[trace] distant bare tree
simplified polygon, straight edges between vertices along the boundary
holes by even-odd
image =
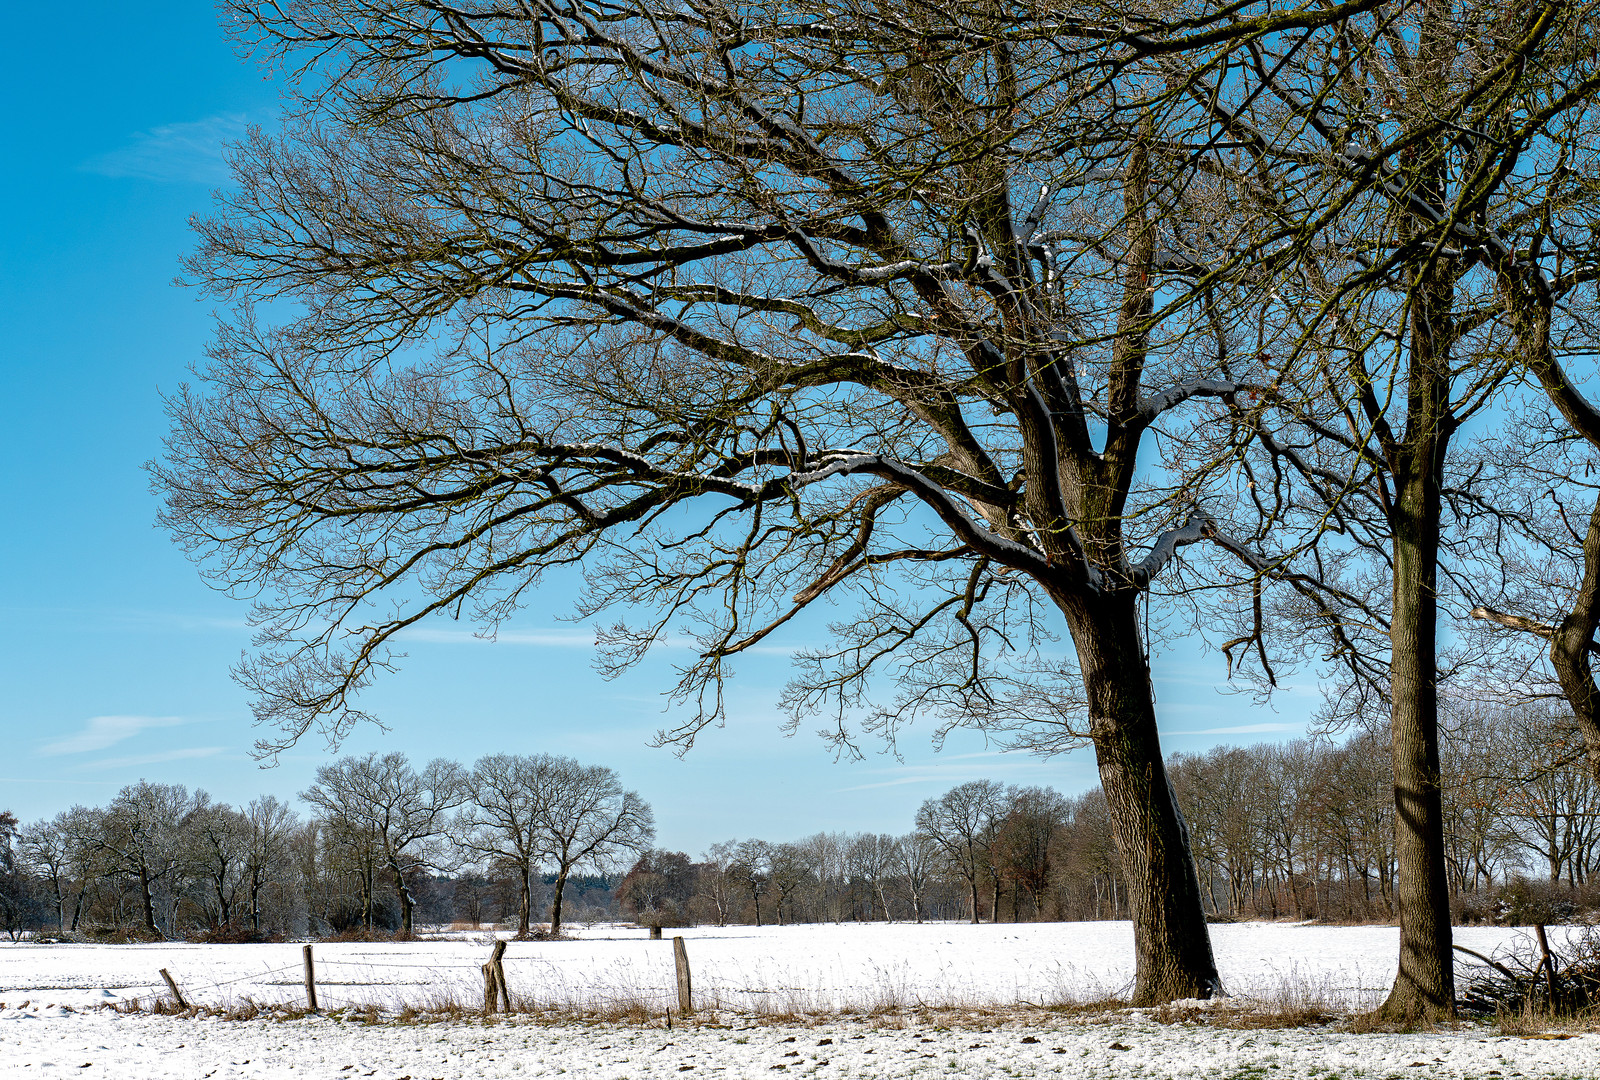
[[[736,901],[740,886],[734,869],[737,858],[737,841],[730,840],[713,844],[708,849],[701,864],[703,868],[697,880],[697,895],[704,900],[714,914],[717,925],[724,926],[736,915]]]
[[[887,897],[887,888],[902,859],[897,838],[887,834],[862,833],[851,842],[845,853],[845,861],[850,880],[859,883],[866,895],[868,919],[872,918],[872,906],[875,899],[881,909],[885,921],[893,921]]]
[[[1071,821],[1071,803],[1053,789],[1031,786],[1011,789],[1008,793],[1005,817],[1001,822],[995,844],[998,866],[1002,875],[1013,887],[1012,918],[1018,918],[1018,892],[1025,892],[1031,901],[1036,917],[1043,914],[1044,895],[1054,876],[1054,858],[1057,834]]]
[[[937,845],[951,871],[967,883],[971,901],[971,922],[980,922],[979,884],[989,863],[989,847],[995,837],[1005,806],[1005,790],[1002,784],[989,780],[975,780],[958,785],[941,797],[927,800],[916,814],[917,830]]]
[[[654,837],[653,810],[633,791],[624,790],[615,771],[605,766],[585,766],[570,758],[542,754],[526,760],[525,769],[531,808],[534,838],[542,854],[556,868],[549,916],[552,933],[561,931],[563,892],[572,872],[579,867],[608,868],[625,854],[634,855],[649,850]]]
[[[86,830],[75,839],[95,849],[103,858],[105,871],[124,876],[136,883],[141,924],[148,934],[161,935],[156,912],[157,889],[171,886],[184,863],[185,853],[181,823],[198,804],[183,785],[164,785],[142,781],[123,788],[102,813],[72,818],[76,827]]]
[[[785,911],[789,912],[789,921],[796,921],[794,908],[796,895],[809,884],[815,883],[816,879],[812,873],[807,852],[799,844],[781,843],[769,846],[769,887],[774,896],[774,912],[776,922],[781,926],[785,921]]]
[[[300,823],[292,808],[271,795],[265,795],[252,800],[244,812],[249,834],[245,866],[247,898],[252,929],[260,933],[262,921],[262,897],[269,884],[287,882],[293,878],[292,839]]]
[[[346,757],[317,769],[316,782],[300,796],[323,812],[335,826],[370,839],[391,876],[401,904],[401,930],[412,934],[415,901],[406,878],[411,871],[430,864],[428,842],[445,835],[449,813],[467,797],[466,777],[459,764],[438,758],[417,773],[405,755],[396,751],[383,755],[373,752],[361,757]],[[370,925],[370,897],[367,916]]]
[[[762,926],[761,900],[770,890],[772,871],[772,846],[764,840],[748,839],[739,842],[733,846],[726,872],[729,878],[737,882],[749,896],[754,912],[755,925]]]
[[[914,920],[920,924],[924,919],[926,898],[930,884],[936,873],[940,852],[936,841],[919,829],[898,838],[896,849],[897,858],[896,870],[912,909]]]
[[[214,927],[229,925],[236,916],[235,906],[241,891],[247,887],[253,836],[249,819],[233,807],[212,802],[204,792],[197,792],[195,806],[182,823],[187,842],[192,846],[197,872],[204,879],[209,897],[206,905],[211,911]]]
[[[691,862],[686,853],[652,849],[641,855],[618,885],[615,892],[620,908],[642,918],[666,918],[676,920],[684,918],[696,890],[701,869]]]
[[[73,867],[71,834],[65,824],[66,812],[62,812],[51,819],[34,822],[20,833],[20,857],[50,886],[58,929],[66,929],[66,895],[72,887]]]
[[[491,859],[517,873],[518,917],[517,937],[526,937],[530,931],[533,899],[533,879],[545,850],[538,801],[540,786],[535,758],[500,754],[479,758],[468,779],[471,796],[456,819],[452,831],[457,843],[474,857]]]

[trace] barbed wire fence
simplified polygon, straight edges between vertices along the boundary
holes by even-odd
[[[482,1012],[555,1009],[585,1012],[639,1011],[659,1015],[697,1010],[798,1013],[1003,1004],[977,987],[952,978],[936,988],[914,988],[909,979],[876,967],[870,980],[797,980],[758,964],[753,972],[726,960],[711,963],[693,986],[691,1003],[686,959],[680,967],[673,958],[647,965],[614,964],[608,969],[573,971],[574,965],[546,957],[508,952],[501,961],[505,998],[498,1008],[487,998]],[[431,958],[414,962],[339,958],[315,954],[315,1000],[320,1011],[478,1009],[477,986],[487,964]],[[185,1007],[224,1009],[242,1003],[294,1010],[306,1008],[305,966],[296,962],[220,979],[185,982],[174,964]],[[163,981],[118,987],[124,998],[162,997],[168,993]],[[1016,1003],[1033,1004],[1023,995]]]

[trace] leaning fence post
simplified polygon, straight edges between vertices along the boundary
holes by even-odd
[[[693,1013],[691,977],[690,969],[683,937],[676,935],[673,939],[673,946],[676,969],[679,1013],[685,1016]]]
[[[163,968],[159,971],[165,981],[178,1008],[187,1010],[189,1006],[174,979],[167,969]]]
[[[493,967],[501,1005],[501,1011],[509,1013],[511,1009],[511,1002],[503,965],[503,956],[506,946],[506,942],[502,941],[497,944],[492,959]]]
[[[313,955],[312,944],[304,944],[303,949],[304,983],[308,1009],[312,1012],[319,1012],[315,983]]]
[[[500,940],[495,943],[490,959],[482,965],[484,980],[484,1014],[488,1015],[496,1011],[496,998],[503,999],[505,1011],[509,1011],[510,1007],[509,995],[506,989],[502,963],[502,958],[506,948],[506,941]]]

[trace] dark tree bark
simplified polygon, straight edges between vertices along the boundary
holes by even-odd
[[[1150,694],[1149,668],[1138,642],[1136,595],[1130,591],[1113,603],[1101,606],[1093,623],[1085,617],[1074,636],[1090,702],[1090,714],[1102,786],[1111,815],[1112,829],[1126,880],[1130,917],[1145,930],[1136,942],[1135,1004],[1144,1004],[1180,998],[1209,997],[1221,990],[1206,924],[1200,886],[1184,822],[1164,766]],[[1113,618],[1121,624],[1120,633],[1098,635],[1092,629]],[[1118,722],[1095,722],[1096,717],[1118,717]]]

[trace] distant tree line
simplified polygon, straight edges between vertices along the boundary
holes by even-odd
[[[750,840],[717,844],[700,863],[679,852],[653,851],[640,858],[616,889],[622,912],[646,920],[730,923],[951,919],[1007,921],[1127,919],[1128,898],[1101,789],[1070,798],[1052,790],[975,779],[921,805],[912,831],[903,835],[822,833],[789,844]],[[1216,918],[1317,918],[1333,921],[1388,921],[1398,916],[1393,787],[1387,731],[1380,727],[1339,740],[1310,739],[1171,755],[1167,764],[1192,837],[1208,914]],[[1450,709],[1442,747],[1450,893],[1458,921],[1561,916],[1577,910],[1600,867],[1600,792],[1585,764],[1583,739],[1569,717],[1557,710]],[[1545,907],[1540,915],[1528,910],[1530,885],[1556,886],[1533,890]]]
[[[655,848],[652,810],[609,769],[555,756],[492,755],[468,768],[440,759],[416,769],[402,753],[342,758],[320,769],[303,797],[309,816],[268,794],[236,808],[180,786],[139,782],[98,809],[80,806],[24,827],[0,812],[0,920],[12,935],[28,928],[241,940],[259,937],[410,932],[421,923],[501,924],[527,935],[541,922],[558,932],[564,920],[625,917],[653,924],[951,920],[1083,920],[1128,918],[1128,895],[1102,790],[1067,797],[1051,789],[974,779],[922,803],[906,834],[825,832],[787,843],[747,838],[715,844],[700,858]],[[1376,726],[1337,742],[1326,738],[1170,755],[1167,765],[1194,844],[1207,911],[1211,916],[1386,921],[1397,916],[1393,783],[1385,729]],[[1600,790],[1585,763],[1582,734],[1559,709],[1449,708],[1441,755],[1450,890],[1457,920],[1529,917],[1530,887],[1550,919],[1577,909],[1600,870]]]
[[[104,807],[78,806],[19,830],[13,815],[0,815],[0,914],[12,935],[24,929],[221,940],[379,932],[411,933],[418,924],[511,916],[524,934],[539,915],[558,933],[565,913],[612,910],[607,872],[621,856],[648,849],[655,833],[651,809],[608,768],[549,755],[484,757],[471,770],[440,758],[418,769],[402,753],[369,754],[324,765],[301,797],[312,811],[308,817],[269,794],[237,807],[215,802],[206,792],[144,781],[128,786]]]

